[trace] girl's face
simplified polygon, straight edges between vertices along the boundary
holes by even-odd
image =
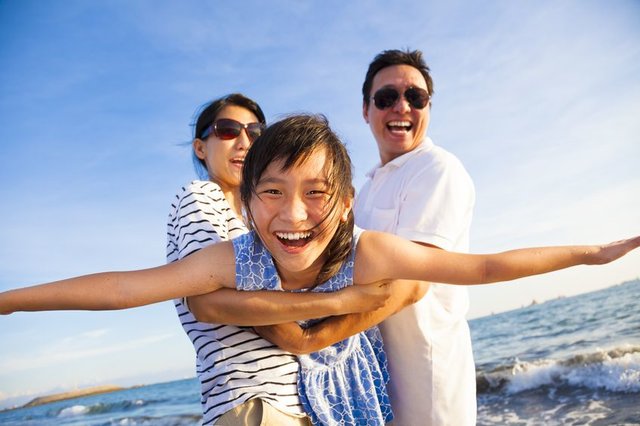
[[[346,221],[352,205],[351,197],[347,196],[335,203],[332,198],[340,194],[330,194],[331,188],[327,179],[327,158],[325,148],[318,148],[303,163],[294,165],[286,171],[282,170],[283,161],[275,161],[268,166],[258,182],[249,204],[254,227],[273,257],[284,284],[297,287],[313,285],[326,259],[325,250],[341,221]]]
[[[241,182],[243,162],[251,141],[243,128],[238,137],[231,139],[221,139],[212,132],[205,140],[195,139],[193,145],[196,156],[205,162],[210,179],[218,184],[224,192],[237,190]],[[231,119],[244,124],[259,122],[257,117],[250,111],[242,107],[234,105],[229,105],[222,108],[216,118],[216,121],[222,119]]]

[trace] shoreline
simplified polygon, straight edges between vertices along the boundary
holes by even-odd
[[[112,385],[103,385],[101,386],[97,386],[71,391],[37,397],[25,404],[15,408],[15,409],[33,407],[50,403],[72,399],[76,398],[113,392],[128,389],[123,387]]]

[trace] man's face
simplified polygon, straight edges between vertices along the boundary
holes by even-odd
[[[373,79],[369,105],[363,105],[363,115],[365,120],[369,125],[377,143],[382,164],[385,164],[402,155],[415,149],[423,140],[430,121],[430,102],[424,109],[418,109],[411,106],[404,97],[405,91],[411,87],[421,88],[427,91],[427,84],[421,73],[414,67],[407,65],[395,65],[384,68],[377,73]],[[381,110],[376,107],[372,97],[379,89],[388,87],[396,89],[401,95],[397,102],[393,106]]]

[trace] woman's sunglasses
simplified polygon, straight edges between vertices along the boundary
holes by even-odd
[[[383,110],[394,106],[400,98],[400,94],[398,90],[392,87],[387,87],[377,90],[373,96],[374,104],[378,109]],[[404,97],[411,106],[416,109],[422,109],[426,107],[429,101],[430,97],[429,93],[425,89],[414,87],[409,87],[404,93]]]
[[[265,128],[264,124],[255,122],[244,124],[232,119],[218,119],[202,132],[200,139],[204,140],[212,133],[219,138],[223,140],[228,140],[237,138],[244,128],[250,141],[253,142],[261,135]]]

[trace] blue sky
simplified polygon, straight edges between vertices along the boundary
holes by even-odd
[[[0,290],[92,272],[141,268],[164,263],[165,225],[169,204],[178,187],[195,177],[188,147],[195,110],[208,100],[238,90],[261,102],[270,122],[289,112],[323,112],[347,144],[354,161],[357,188],[362,184],[365,172],[378,160],[374,142],[361,115],[361,84],[369,61],[382,49],[411,47],[423,50],[436,82],[429,136],[462,159],[476,183],[478,201],[471,237],[474,252],[500,251],[517,246],[605,242],[640,233],[640,24],[640,5],[637,1],[495,2],[370,1],[166,1],[0,1],[0,198]],[[66,312],[17,314],[0,319],[0,407],[23,401],[35,394],[106,383],[137,384],[193,376],[193,350],[181,330],[170,302],[127,311],[94,313]],[[516,308],[530,303],[605,287],[640,276],[640,252],[600,268],[579,267],[551,275],[472,289],[470,318]]]

